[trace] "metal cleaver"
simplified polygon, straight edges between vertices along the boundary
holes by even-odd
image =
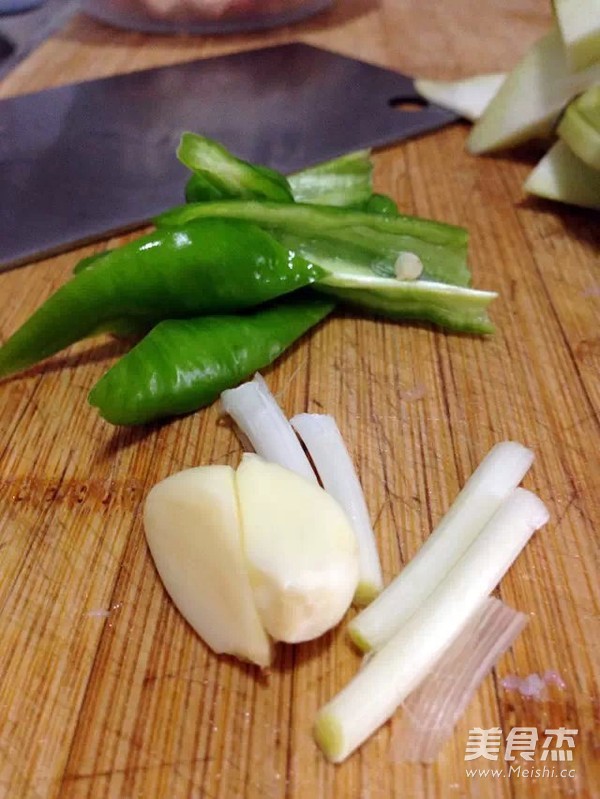
[[[191,130],[217,139],[239,156],[288,173],[355,149],[379,146],[441,127],[457,118],[455,114],[419,100],[410,77],[304,44],[293,43],[75,84],[0,101],[0,271],[111,234],[139,226],[164,209],[182,202],[187,172],[174,155],[182,131]],[[411,110],[402,107],[403,102],[420,103]]]

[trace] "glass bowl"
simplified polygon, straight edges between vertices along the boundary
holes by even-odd
[[[295,22],[321,11],[332,5],[333,0],[83,0],[82,8],[90,15],[109,24],[141,31],[165,33],[230,33],[265,29]]]

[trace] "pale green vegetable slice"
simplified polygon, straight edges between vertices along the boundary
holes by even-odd
[[[476,154],[514,146],[528,140],[547,136],[551,133],[560,113],[573,97],[600,81],[600,63],[595,64],[580,72],[572,72],[567,65],[564,46],[557,25],[533,46],[506,79],[480,119],[471,131],[467,144],[469,150]]]
[[[596,209],[600,209],[600,171],[591,168],[577,157],[563,141],[558,141],[545,155],[528,177],[523,188],[529,193],[548,199],[556,200],[575,205]]]
[[[576,156],[593,169],[600,170],[600,84],[590,89],[570,104],[561,120],[557,131],[560,137],[569,147]]]
[[[472,121],[478,120],[500,88],[506,77],[506,73],[490,73],[478,75],[455,81],[442,81],[423,79],[415,79],[415,86],[418,92],[428,100],[455,111],[465,118]]]
[[[584,69],[596,62],[600,62],[600,0],[554,0],[554,8],[566,51],[567,62],[572,70],[576,71]]]

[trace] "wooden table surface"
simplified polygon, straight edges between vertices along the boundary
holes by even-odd
[[[600,289],[598,215],[525,199],[521,187],[531,157],[472,158],[463,151],[468,126],[460,124],[376,154],[376,188],[393,194],[403,211],[469,226],[474,285],[501,293],[492,310],[498,332],[488,339],[444,334],[426,326],[393,324],[340,316],[327,322],[266,373],[287,414],[325,409],[336,416],[357,463],[376,528],[386,579],[413,555],[488,449],[503,438],[520,441],[535,449],[536,463],[524,483],[546,501],[552,517],[502,582],[498,596],[531,616],[527,629],[482,686],[435,766],[404,764],[394,742],[394,720],[339,768],[326,763],[312,741],[311,726],[317,708],[354,674],[360,662],[340,630],[298,648],[282,646],[269,676],[211,653],[179,616],[164,592],[145,546],[140,510],[149,486],[173,471],[201,463],[237,463],[241,447],[214,407],[163,426],[117,430],[101,420],[85,401],[89,389],[121,350],[109,340],[83,343],[0,387],[0,796],[8,798],[166,798],[420,799],[424,797],[599,797],[598,584]],[[112,30],[81,15],[24,61],[0,85],[0,95],[7,96],[83,79],[297,38],[417,75],[452,77],[507,68],[550,24],[549,3],[542,0],[451,0],[433,5],[414,0],[339,0],[333,10],[297,26],[253,36],[169,38]],[[464,750],[470,728],[498,727],[507,735],[513,727],[578,729],[570,777],[468,777]],[[66,278],[78,258],[108,245],[104,242],[0,275],[0,335],[6,336]],[[556,670],[566,685],[537,700],[502,687],[503,677]],[[504,766],[504,762],[476,761],[476,766]]]

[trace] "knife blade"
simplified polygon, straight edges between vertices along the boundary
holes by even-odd
[[[168,207],[182,202],[187,172],[174,156],[181,132],[187,129],[215,138],[241,157],[288,173],[359,148],[376,147],[432,130],[458,119],[453,113],[420,100],[409,76],[301,43],[293,43],[75,84],[0,101],[0,269],[6,269],[104,236],[140,226]],[[415,111],[403,108],[404,102],[419,103]]]

